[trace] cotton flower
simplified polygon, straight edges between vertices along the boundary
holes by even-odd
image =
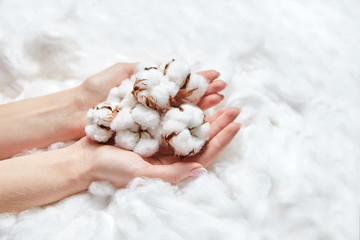
[[[110,103],[103,102],[99,104],[95,107],[89,110],[87,114],[87,126],[85,127],[85,131],[87,135],[94,140],[100,142],[106,142],[112,137],[113,133],[110,127],[110,124],[117,114],[119,110],[119,108]]]
[[[180,59],[172,59],[166,63],[160,64],[159,69],[165,75],[169,78],[169,80],[175,83],[176,83],[179,87],[191,72],[190,66],[184,61]]]
[[[168,111],[164,116],[162,123],[162,137],[165,144],[172,147],[176,155],[181,156],[191,156],[196,154],[201,151],[203,147],[208,139],[208,134],[210,126],[208,122],[205,121],[205,117],[203,113],[200,109],[195,106],[188,104],[184,104],[177,108],[173,108]]]
[[[111,129],[116,132],[115,139],[115,145],[126,149],[131,150],[143,156],[150,156],[158,151],[161,138],[158,130],[160,122],[160,116],[158,112],[152,109],[147,108],[139,104],[133,109],[127,108],[121,109],[111,124]]]
[[[143,105],[157,110],[161,110],[165,109],[170,106],[169,100],[171,97],[175,97],[179,89],[179,86],[173,82],[169,81],[167,77],[162,74],[162,72],[156,69],[151,69],[147,70],[141,71],[136,74],[136,78],[132,92],[136,99]]]
[[[191,74],[187,76],[187,77],[183,82],[178,93],[177,92],[176,98],[182,103],[190,103],[197,104],[205,93],[208,86],[208,82],[207,81],[203,76],[196,74]]]
[[[115,87],[111,89],[106,100],[106,102],[108,102],[118,106],[119,108],[128,107],[134,107],[137,103],[136,99],[134,97],[131,93],[133,89],[134,81],[133,79],[126,79],[121,82],[121,83],[119,87]]]

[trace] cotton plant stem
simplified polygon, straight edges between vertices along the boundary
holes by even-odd
[[[83,128],[85,116],[84,110],[79,111],[79,98],[80,89],[77,87],[53,94],[33,98],[7,104],[0,106],[0,159],[9,158],[15,154],[28,149],[45,147],[57,141],[64,141],[72,139],[80,138],[85,135]]]
[[[0,161],[0,213],[5,212],[18,212],[32,207],[41,206],[52,203],[69,196],[87,189],[92,180],[88,178],[91,168],[84,168],[89,164],[81,164],[82,156],[80,156],[82,152],[78,150],[76,144],[66,148],[28,155]]]

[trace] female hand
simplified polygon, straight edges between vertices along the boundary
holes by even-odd
[[[210,140],[203,152],[193,157],[187,158],[181,158],[175,157],[169,151],[163,150],[148,158],[144,158],[137,153],[112,146],[97,143],[86,137],[82,139],[77,143],[83,153],[83,161],[78,162],[79,164],[80,174],[90,182],[100,180],[106,180],[118,187],[124,187],[132,178],[142,176],[154,178],[160,178],[167,182],[174,183],[178,182],[190,176],[197,176],[206,170],[203,168],[210,165],[216,158],[219,153],[229,144],[240,128],[240,124],[233,122],[240,112],[238,108],[223,108],[208,118],[210,125]]]

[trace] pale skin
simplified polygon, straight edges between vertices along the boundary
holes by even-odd
[[[155,178],[159,178],[171,183],[176,183],[197,173],[196,169],[205,168],[215,161],[217,156],[231,141],[239,130],[241,125],[233,122],[240,112],[238,108],[224,108],[207,118],[211,126],[209,143],[202,153],[190,158],[175,158],[171,152],[161,149],[155,156],[148,158],[144,158],[133,152],[112,146],[97,143],[86,137],[84,131],[87,110],[100,102],[105,100],[108,92],[113,87],[119,85],[120,81],[132,75],[135,65],[130,63],[119,63],[89,78],[84,83],[77,87],[53,94],[25,100],[0,106],[0,160],[0,193],[0,212],[17,212],[33,207],[41,206],[52,203],[87,189],[92,181],[102,180],[110,182],[117,187],[125,187],[131,179],[141,176]],[[213,70],[199,72],[210,82],[207,91],[198,106],[204,110],[217,105],[224,97],[218,93],[227,86],[222,80],[218,80],[219,73]],[[65,148],[13,158],[11,156],[27,149],[45,147],[57,141],[67,141],[72,139],[80,139],[75,143]]]

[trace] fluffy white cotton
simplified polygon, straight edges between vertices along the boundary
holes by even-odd
[[[90,124],[92,125],[87,125],[85,128],[85,132],[87,136],[98,142],[106,142],[112,137],[113,133],[113,131],[109,131],[105,129],[101,128],[96,124]]]
[[[171,59],[171,60],[164,63],[160,65],[159,70],[163,72],[169,79],[170,81],[175,82],[179,87],[191,72],[190,66],[184,61],[180,59]]]
[[[116,105],[120,108],[124,108],[127,107],[131,108],[135,106],[137,102],[133,95],[131,93],[133,89],[134,81],[130,79],[126,79],[121,82],[121,83],[119,87],[115,87],[111,89],[106,100],[106,102],[108,102]]]
[[[202,76],[194,73],[192,73],[187,81],[183,82],[179,94],[182,99],[182,102],[188,103],[192,103],[197,104],[205,93],[207,89],[208,85],[208,81]]]
[[[183,104],[178,108],[174,108],[169,110],[164,116],[162,124],[162,132],[163,138],[166,144],[170,145],[174,150],[175,154],[179,156],[184,156],[197,154],[201,150],[208,139],[209,129],[210,131],[209,123],[205,122],[205,117],[202,111],[197,107],[193,105],[187,104]]]
[[[142,126],[142,129],[155,128],[159,127],[160,119],[160,114],[156,111],[152,109],[142,106],[144,105],[138,104],[132,111],[132,117],[134,121],[138,124]]]
[[[152,136],[147,132],[142,132],[140,136],[139,140],[133,150],[135,152],[145,157],[151,156],[157,152],[159,148],[159,143],[157,139]]]
[[[179,88],[176,85],[168,83],[168,79],[163,74],[163,73],[156,69],[150,69],[148,70],[141,71],[136,74],[136,78],[133,90],[133,94],[138,101],[145,106],[156,109],[163,109],[169,106],[169,101],[171,95],[172,97],[174,93],[178,91]]]
[[[203,123],[205,124],[201,124],[201,126],[194,128],[190,130],[192,135],[201,139],[208,140],[209,136],[210,128],[210,123],[208,122]]]
[[[101,142],[106,142],[112,137],[113,133],[110,127],[111,122],[118,112],[118,108],[110,103],[103,102],[99,104],[94,108],[89,110],[87,114],[87,126],[85,127],[85,131],[86,135],[96,141]]]
[[[133,150],[139,140],[139,134],[140,133],[129,130],[121,130],[117,131],[114,139],[115,141],[115,145],[129,150]]]
[[[138,103],[134,109],[127,108],[121,109],[114,119],[111,124],[111,129],[116,132],[114,138],[116,146],[130,150],[131,150],[145,157],[150,156],[157,152],[159,145],[160,132],[157,130],[159,126],[160,120],[160,116],[158,112],[152,109],[147,108],[142,105]]]
[[[126,129],[130,130],[137,131],[139,127],[134,120],[132,116],[132,109],[128,108],[124,108],[120,110],[116,117],[112,121],[110,126],[113,131],[128,130]]]

